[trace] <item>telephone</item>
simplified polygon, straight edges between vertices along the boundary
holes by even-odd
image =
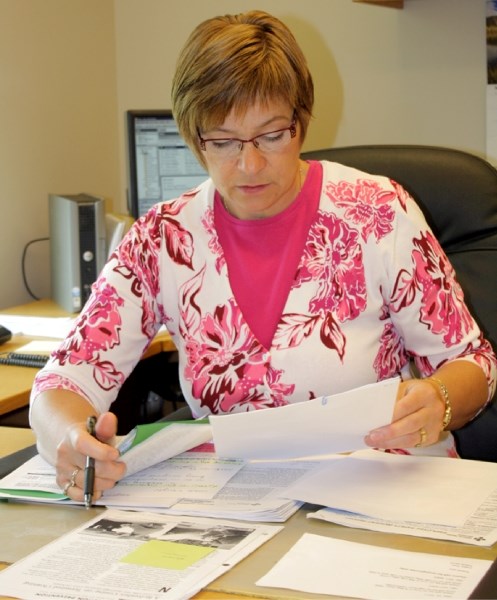
[[[12,335],[11,331],[7,329],[7,328],[0,325],[0,344],[2,344],[10,340],[12,336]]]

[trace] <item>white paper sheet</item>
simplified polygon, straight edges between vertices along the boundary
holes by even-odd
[[[415,523],[411,521],[402,521],[386,520],[341,510],[329,508],[323,508],[314,513],[308,513],[308,518],[314,518],[350,527],[390,533],[445,540],[480,546],[489,547],[497,542],[497,483],[493,493],[489,496],[462,526],[457,527],[426,523]]]
[[[2,314],[1,319],[2,325],[8,328],[14,334],[21,334],[32,337],[45,337],[59,339],[65,338],[69,331],[75,319],[68,317],[41,317],[25,316],[9,314]]]
[[[211,415],[209,419],[212,426],[214,442],[218,456],[251,459],[270,459],[274,460],[351,451],[367,447],[363,438],[372,429],[390,423],[392,417],[399,381],[398,377],[333,395],[277,408],[229,415]]]
[[[494,491],[497,479],[497,463],[438,457],[399,455],[372,450],[357,452],[338,461],[329,461],[302,478],[287,490],[289,498],[384,519],[461,526]]]
[[[18,354],[27,354],[44,355],[49,356],[52,351],[56,350],[60,343],[59,341],[47,340],[34,340],[20,347],[16,348],[15,353]]]
[[[264,576],[256,584],[262,586],[286,588],[307,592],[376,600],[405,600],[438,598],[459,599],[468,597],[491,565],[493,561],[412,552],[367,545],[310,534],[304,534],[283,558]]]
[[[178,422],[165,423],[163,428],[141,443],[124,452],[120,460],[126,464],[126,476],[131,475],[165,460],[178,455],[211,440],[212,436],[211,428],[208,423]],[[130,443],[135,435],[138,428],[134,428],[118,445],[118,449],[123,452],[123,446]]]

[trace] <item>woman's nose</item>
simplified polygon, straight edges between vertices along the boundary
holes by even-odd
[[[239,169],[246,173],[251,174],[259,172],[266,164],[266,160],[262,152],[257,148],[253,142],[245,142],[240,152],[238,159],[238,165]]]

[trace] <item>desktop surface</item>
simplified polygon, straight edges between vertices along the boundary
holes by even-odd
[[[324,596],[285,589],[260,587],[255,584],[296,542],[305,533],[309,533],[376,546],[445,555],[492,560],[497,559],[497,543],[489,548],[439,540],[362,530],[307,518],[307,514],[319,508],[307,504],[286,522],[282,531],[229,571],[211,583],[195,597],[202,600],[251,597],[252,600],[260,598],[298,600],[313,598],[318,599]],[[104,508],[92,508],[87,511],[84,507],[7,502],[0,502],[0,536],[2,543],[0,550],[0,568],[17,561],[98,514]],[[0,427],[0,457],[30,445],[34,442],[34,433],[28,430]],[[493,580],[486,584],[488,590],[497,591],[496,573],[494,568]],[[492,595],[482,594],[473,598],[492,598]],[[330,599],[338,596],[325,596]]]
[[[30,392],[38,369],[30,367],[0,365],[0,416],[13,411],[24,408],[28,405]],[[0,311],[0,324],[2,314],[8,314],[24,316],[53,317],[65,317],[70,315],[51,300],[42,300],[1,310]],[[0,346],[1,354],[13,352],[34,339],[29,336],[14,334],[10,340]]]

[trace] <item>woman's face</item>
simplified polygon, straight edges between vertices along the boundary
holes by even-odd
[[[250,142],[243,144],[243,148],[231,157],[223,157],[210,153],[208,148],[204,155],[208,171],[217,189],[222,196],[227,210],[240,219],[254,219],[268,217],[279,213],[292,203],[299,191],[304,178],[299,158],[302,142],[297,121],[297,133],[284,148],[265,152]],[[288,127],[293,123],[293,107],[281,101],[275,101],[264,104],[256,104],[248,109],[244,114],[235,116],[233,110],[220,126],[211,130],[200,132],[203,139],[233,138],[248,139]]]

